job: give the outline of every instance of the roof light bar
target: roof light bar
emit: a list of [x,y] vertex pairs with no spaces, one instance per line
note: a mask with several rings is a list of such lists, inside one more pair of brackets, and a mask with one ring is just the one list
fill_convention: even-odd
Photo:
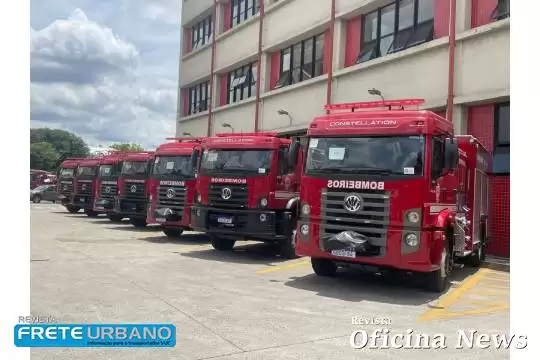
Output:
[[171,140],[179,142],[202,142],[202,138],[200,137],[169,137],[165,139],[167,140]]
[[243,137],[247,136],[268,137],[277,137],[278,133],[274,132],[255,132],[251,133],[219,133],[214,136],[219,137]]
[[370,109],[386,107],[390,109],[393,107],[401,107],[403,110],[405,106],[417,106],[421,105],[425,103],[425,99],[400,99],[398,100],[389,100],[379,101],[359,102],[348,103],[332,104],[328,104],[324,106],[325,110],[350,110],[354,111],[356,109]]

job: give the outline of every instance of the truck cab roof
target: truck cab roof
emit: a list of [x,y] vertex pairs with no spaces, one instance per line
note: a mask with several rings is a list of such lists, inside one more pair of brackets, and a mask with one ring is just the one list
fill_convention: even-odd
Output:
[[179,155],[190,155],[193,151],[194,148],[201,145],[203,141],[203,138],[191,137],[187,137],[185,138],[168,138],[168,140],[174,140],[174,142],[170,142],[159,145],[154,154],[154,156]]
[[214,149],[230,149],[234,148],[236,149],[240,148],[245,149],[276,149],[284,145],[288,146],[291,142],[291,139],[279,138],[277,133],[269,132],[262,132],[258,133],[244,133],[222,134],[216,134],[216,136],[207,138],[204,143],[205,148]]

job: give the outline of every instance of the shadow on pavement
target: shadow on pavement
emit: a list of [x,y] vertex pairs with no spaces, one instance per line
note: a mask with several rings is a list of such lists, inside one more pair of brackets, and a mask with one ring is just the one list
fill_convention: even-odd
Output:
[[139,239],[139,240],[158,244],[173,244],[196,245],[204,245],[209,243],[209,238],[204,234],[192,233],[190,234],[186,234],[179,237],[169,237],[165,235],[148,237]]
[[[120,230],[132,232],[157,232],[162,230],[160,226],[155,226],[149,225],[145,227],[136,227],[132,225],[131,225],[129,221],[125,221],[120,225],[116,223],[115,224],[116,226],[107,227],[107,229],[112,230]],[[110,220],[109,223],[111,223]]]
[[216,261],[232,263],[253,264],[265,264],[269,265],[290,260],[282,258],[278,255],[276,246],[272,244],[256,243],[257,244],[236,245],[232,251],[219,251],[212,248],[199,251],[192,251],[188,253],[183,253],[180,255],[187,257],[211,261]]
[[478,269],[467,268],[455,269],[450,279],[451,285],[443,294],[439,294],[426,291],[422,286],[422,281],[417,277],[412,277],[406,274],[390,275],[381,275],[349,269],[340,269],[335,277],[331,278],[318,276],[314,273],[299,277],[291,277],[291,281],[284,281],[284,285],[297,289],[314,292],[319,296],[353,302],[362,301],[372,301],[405,305],[425,305],[437,299],[442,295],[453,288],[466,278],[476,272]]

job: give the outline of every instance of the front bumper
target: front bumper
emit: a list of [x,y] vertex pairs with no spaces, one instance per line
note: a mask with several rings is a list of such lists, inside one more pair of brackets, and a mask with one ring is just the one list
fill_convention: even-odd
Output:
[[122,198],[116,201],[115,208],[115,212],[119,214],[123,215],[127,217],[135,217],[146,218],[147,212],[147,201],[143,201],[125,198]]
[[83,209],[88,210],[93,210],[93,203],[94,199],[92,195],[85,195],[76,194],[73,198],[72,205],[77,206]]
[[250,209],[246,210],[228,209],[221,209],[197,205],[192,208],[191,214],[192,222],[192,226],[194,230],[218,235],[231,236],[238,238],[273,241],[278,240],[288,239],[293,229],[292,218],[290,212],[279,212],[269,209]]
[[95,202],[94,207],[94,211],[107,212],[107,213],[115,211],[114,210],[114,200],[112,199],[99,199]]
[[[316,222],[299,221],[297,231],[296,253],[300,256],[305,256],[322,259],[327,259],[346,264],[370,265],[374,266],[392,268],[409,271],[427,272],[435,270],[439,268],[440,255],[441,245],[444,238],[442,231],[429,231],[402,229],[388,229],[385,244],[380,245],[378,255],[373,256],[357,253],[352,257],[336,256],[332,255],[331,251],[326,251],[320,239],[319,226]],[[417,246],[413,248],[407,246],[404,242],[404,236],[409,233],[414,233],[418,236],[419,242]],[[301,229],[302,225],[308,225],[308,234],[302,233]]]

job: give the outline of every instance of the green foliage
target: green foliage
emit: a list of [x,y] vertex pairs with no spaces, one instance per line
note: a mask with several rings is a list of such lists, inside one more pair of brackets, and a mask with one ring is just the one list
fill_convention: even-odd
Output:
[[45,142],[36,142],[30,145],[30,165],[32,169],[39,169],[44,170],[51,171],[55,169],[60,158],[59,154],[51,143]]
[[131,143],[118,143],[110,146],[110,148],[115,149],[121,151],[144,151],[143,147],[137,144]]
[[36,129],[31,129],[30,135],[31,153],[31,168],[52,171],[56,171],[58,167],[64,159],[71,157],[85,157],[89,155],[89,148],[83,139],[68,131],[45,128],[40,128]]

